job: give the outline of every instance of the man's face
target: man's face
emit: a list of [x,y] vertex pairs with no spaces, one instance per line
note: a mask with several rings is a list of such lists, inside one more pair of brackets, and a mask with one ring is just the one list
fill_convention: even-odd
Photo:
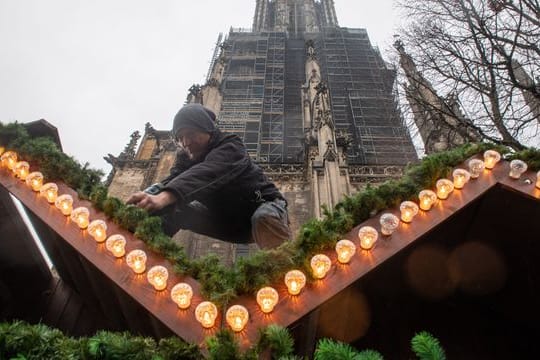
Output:
[[192,160],[197,160],[206,152],[210,138],[210,134],[205,132],[190,128],[182,128],[177,132],[175,140],[177,144],[183,148]]

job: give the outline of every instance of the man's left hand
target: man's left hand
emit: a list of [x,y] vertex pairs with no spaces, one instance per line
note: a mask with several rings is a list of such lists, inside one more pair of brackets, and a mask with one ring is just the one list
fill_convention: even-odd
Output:
[[143,192],[139,192],[133,195],[130,199],[135,201],[130,202],[140,208],[147,210],[149,212],[154,212],[160,210],[165,207],[175,202],[176,198],[171,192],[167,191],[163,191],[156,195],[151,195]]

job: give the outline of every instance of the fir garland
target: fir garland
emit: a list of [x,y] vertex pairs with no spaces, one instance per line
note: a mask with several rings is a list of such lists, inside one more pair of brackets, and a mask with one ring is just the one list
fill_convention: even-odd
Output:
[[[81,198],[90,200],[96,208],[103,211],[111,221],[132,232],[153,250],[161,254],[174,264],[174,271],[181,275],[188,275],[200,281],[204,297],[223,306],[238,296],[244,294],[254,294],[262,287],[276,282],[292,267],[303,268],[309,274],[309,259],[317,252],[334,247],[337,240],[355,226],[382,210],[398,205],[402,201],[415,199],[420,190],[434,187],[436,180],[449,176],[452,168],[474,155],[489,149],[495,149],[504,154],[510,153],[508,148],[488,143],[467,144],[452,150],[427,156],[419,163],[409,166],[401,179],[388,181],[376,187],[369,186],[357,194],[347,197],[333,209],[323,208],[323,220],[312,219],[302,226],[296,239],[285,243],[276,249],[259,251],[251,256],[238,260],[231,269],[220,264],[217,257],[212,255],[198,259],[189,259],[181,246],[171,240],[161,229],[161,219],[131,205],[126,205],[119,199],[107,196],[107,189],[99,182],[104,173],[84,166],[59,150],[55,143],[48,138],[31,138],[22,124],[14,123],[4,125],[0,122],[0,144],[19,153],[35,169],[39,169],[48,181],[60,180],[76,190]],[[535,171],[540,169],[540,150],[530,148],[517,153],[509,154],[509,158],[519,158],[527,161],[530,169]]]
[[[126,332],[118,332],[100,331],[91,337],[72,338],[59,331],[42,324],[33,325],[20,321],[9,323],[0,323],[0,359],[29,360],[37,359],[62,360],[66,359],[109,360],[137,359],[168,360],[178,359],[201,360],[205,358],[199,346],[187,343],[177,337],[164,338],[158,341],[148,337],[136,336]],[[243,352],[241,351],[237,340],[230,330],[221,330],[206,340],[206,347],[210,360],[256,360],[265,352],[273,359],[301,359],[293,354],[294,342],[288,330],[275,324],[260,331],[259,339],[255,345]],[[346,359],[369,360],[383,360],[382,354],[373,350],[358,351],[347,344],[328,339],[320,339],[314,352],[314,360]],[[432,335],[425,331],[416,335],[411,341],[412,349],[420,360],[445,360],[445,353],[438,340]]]

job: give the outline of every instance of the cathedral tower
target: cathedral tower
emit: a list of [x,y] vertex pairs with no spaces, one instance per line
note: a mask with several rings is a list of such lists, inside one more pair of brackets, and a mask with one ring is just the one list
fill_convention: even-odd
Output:
[[[321,205],[333,206],[346,195],[351,194],[368,183],[378,183],[401,174],[404,166],[417,160],[416,152],[397,106],[395,94],[395,70],[387,67],[378,50],[371,45],[366,29],[340,28],[333,0],[256,0],[252,29],[232,29],[222,42],[220,35],[205,84],[190,87],[187,102],[200,102],[217,113],[217,126],[223,131],[237,134],[243,139],[249,154],[273,180],[288,200],[292,229],[296,230],[310,217],[321,217]],[[108,157],[114,168],[110,181],[110,195],[126,198],[134,187],[141,188],[164,177],[174,155],[174,148],[167,134],[148,126],[137,152],[130,150],[130,156]]]

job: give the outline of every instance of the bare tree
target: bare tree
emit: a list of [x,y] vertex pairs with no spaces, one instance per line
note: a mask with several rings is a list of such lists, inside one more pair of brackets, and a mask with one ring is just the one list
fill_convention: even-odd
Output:
[[[484,138],[519,149],[523,147],[523,142],[536,138],[536,146],[540,145],[537,135],[540,123],[540,79],[535,79],[534,74],[540,75],[540,8],[538,0],[399,0],[399,6],[405,13],[409,22],[402,30],[397,48],[402,56],[406,53],[420,75],[407,74],[408,86],[408,97],[415,96],[411,89],[423,87],[433,92],[433,97],[417,97],[417,104],[423,104],[429,112],[438,111],[449,128],[462,133],[465,129]],[[435,97],[446,102],[446,106],[436,105],[431,99]]]

